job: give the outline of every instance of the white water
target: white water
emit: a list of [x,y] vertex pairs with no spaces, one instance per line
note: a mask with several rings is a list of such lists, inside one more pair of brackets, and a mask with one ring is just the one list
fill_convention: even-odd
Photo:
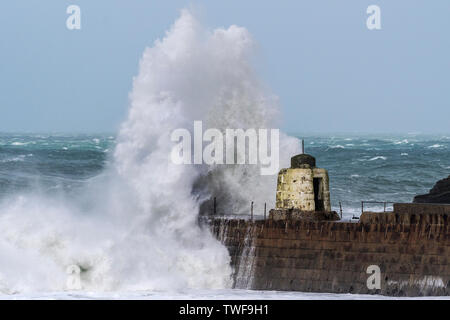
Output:
[[254,269],[256,260],[255,257],[255,248],[254,241],[255,237],[252,235],[254,234],[252,225],[247,228],[246,234],[244,240],[244,247],[240,258],[238,264],[236,274],[236,279],[235,288],[242,289],[251,289],[253,284],[254,276]]
[[354,294],[313,293],[308,292],[278,291],[266,291],[235,289],[216,289],[212,290],[198,289],[190,289],[188,290],[180,290],[175,292],[169,291],[151,291],[113,292],[78,292],[80,291],[34,293],[25,295],[20,294],[4,296],[0,295],[0,299],[69,299],[127,299],[150,300],[265,300],[345,300],[450,300],[449,296],[406,297],[394,297],[378,295]]
[[[133,82],[128,118],[121,127],[112,165],[100,176],[90,181],[85,193],[76,198],[57,193],[53,197],[43,196],[37,188],[35,193],[12,196],[0,205],[0,294],[34,294],[39,292],[61,292],[67,289],[67,267],[74,264],[82,267],[81,280],[82,290],[125,292],[140,290],[172,290],[228,288],[231,284],[230,278],[231,272],[227,250],[206,231],[196,225],[200,202],[214,195],[220,197],[220,204],[234,213],[245,211],[250,201],[255,201],[255,210],[261,209],[264,202],[268,202],[268,208],[273,207],[276,176],[260,176],[258,166],[226,166],[208,167],[170,164],[169,157],[172,145],[169,134],[176,128],[191,128],[194,120],[203,120],[204,128],[268,128],[276,126],[277,102],[260,83],[252,68],[253,41],[247,30],[236,26],[211,31],[202,27],[190,12],[184,10],[179,18],[163,38],[145,51],[140,62],[139,73]],[[291,155],[299,152],[299,145],[296,139],[282,135],[280,139],[280,167],[287,166]]]

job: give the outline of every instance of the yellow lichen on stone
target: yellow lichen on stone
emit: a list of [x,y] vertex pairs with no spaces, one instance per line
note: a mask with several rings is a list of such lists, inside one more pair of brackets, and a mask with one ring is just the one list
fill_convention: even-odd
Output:
[[280,170],[278,177],[276,200],[276,208],[281,209],[297,209],[305,211],[331,211],[328,174],[325,169],[315,168],[290,168]]

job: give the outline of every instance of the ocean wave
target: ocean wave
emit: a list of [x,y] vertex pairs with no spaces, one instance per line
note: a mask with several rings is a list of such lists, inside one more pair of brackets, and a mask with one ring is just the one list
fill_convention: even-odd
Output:
[[14,146],[24,146],[29,144],[32,142],[12,142],[11,145]]
[[21,162],[25,160],[25,157],[23,156],[19,156],[17,157],[4,159],[0,160],[0,163],[17,162]]
[[444,147],[444,145],[436,144],[432,145],[427,147],[430,148],[440,148]]
[[[253,72],[251,58],[254,44],[247,29],[234,26],[210,32],[201,26],[189,11],[183,10],[181,16],[163,38],[145,50],[140,61],[139,72],[133,82],[128,116],[119,133],[110,166],[99,176],[89,182],[82,192],[54,197],[52,193],[31,192],[0,202],[0,252],[5,253],[1,257],[0,280],[0,292],[59,291],[66,289],[68,267],[79,268],[83,289],[94,291],[113,290],[174,290],[190,288],[228,288],[231,284],[230,256],[226,248],[198,223],[198,215],[202,202],[218,194],[222,207],[238,212],[247,207],[250,200],[273,207],[277,175],[261,176],[260,168],[250,165],[229,167],[221,166],[180,166],[168,160],[174,148],[167,131],[189,126],[203,114],[206,126],[218,128],[271,128],[276,121],[272,115],[277,113],[278,106]],[[71,146],[70,137],[64,136],[52,140],[47,152],[53,156],[45,166],[49,171],[58,168],[58,164],[70,160],[70,173],[79,159],[85,162],[85,157],[69,158],[70,152],[61,157],[58,152]],[[287,167],[291,156],[300,152],[298,139],[283,134],[280,138],[280,166]],[[78,137],[80,148],[85,149],[86,137]],[[93,149],[91,138],[88,145]],[[208,90],[197,90],[207,86]],[[194,189],[201,184],[201,190]]]
[[387,157],[385,156],[376,156],[372,157],[368,156],[364,156],[364,157],[357,160],[361,162],[370,161],[383,160],[387,160]]
[[22,162],[27,158],[25,157],[30,157],[34,155],[32,154],[28,154],[26,155],[21,155],[14,157],[4,159],[0,160],[0,163],[17,162]]
[[383,156],[376,156],[368,160],[369,161],[383,160],[387,160],[387,157]]

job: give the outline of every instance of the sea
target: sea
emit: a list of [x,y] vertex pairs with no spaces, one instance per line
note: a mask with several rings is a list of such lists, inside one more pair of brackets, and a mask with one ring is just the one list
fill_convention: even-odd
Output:
[[[344,218],[349,219],[359,216],[361,209],[361,201],[386,202],[388,211],[392,202],[411,202],[415,195],[427,193],[437,181],[448,176],[450,172],[450,134],[429,135],[414,133],[401,134],[296,134],[297,138],[305,140],[305,152],[316,157],[317,166],[328,170],[330,178],[330,191],[333,210],[338,211],[342,208]],[[63,194],[68,198],[76,198],[92,180],[101,175],[112,162],[117,138],[114,134],[20,134],[2,133],[0,137],[0,204],[8,203],[18,195],[33,193],[48,198]],[[387,297],[343,294],[331,294],[291,292],[270,292],[228,289],[160,291],[154,288],[150,290],[99,292],[90,290],[80,291],[48,291],[44,285],[42,291],[38,285],[30,290],[1,290],[3,259],[0,259],[0,299],[21,299],[25,298],[46,299],[227,299],[383,299]],[[365,208],[384,209],[384,204],[376,203],[367,203]],[[4,256],[4,247],[0,246],[0,257]]]
[[[427,193],[437,181],[450,175],[450,135],[427,135],[410,133],[400,135],[348,134],[296,135],[297,138],[305,140],[305,153],[315,156],[317,166],[328,170],[330,178],[330,191],[333,210],[339,211],[341,206],[345,217],[356,216],[361,212],[361,201],[367,201],[366,207],[378,210],[385,204],[373,204],[369,202],[387,202],[387,209],[392,208],[392,202],[412,202],[415,195]],[[112,134],[0,134],[0,201],[14,194],[38,189],[44,193],[62,192],[75,194],[92,178],[100,174],[112,159],[111,155],[115,148],[116,137]]]

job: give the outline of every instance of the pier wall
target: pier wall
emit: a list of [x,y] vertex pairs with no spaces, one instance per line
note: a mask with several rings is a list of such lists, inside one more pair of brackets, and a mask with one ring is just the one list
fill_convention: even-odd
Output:
[[[378,294],[400,296],[450,295],[450,232],[448,208],[413,207],[396,204],[392,213],[364,213],[359,222],[314,221],[296,220],[260,220],[212,219],[209,223],[214,235],[228,248],[234,270],[234,287],[261,290],[285,290],[311,292]],[[368,289],[367,282],[370,275],[367,270],[370,265],[379,266],[381,273],[381,289]]]

